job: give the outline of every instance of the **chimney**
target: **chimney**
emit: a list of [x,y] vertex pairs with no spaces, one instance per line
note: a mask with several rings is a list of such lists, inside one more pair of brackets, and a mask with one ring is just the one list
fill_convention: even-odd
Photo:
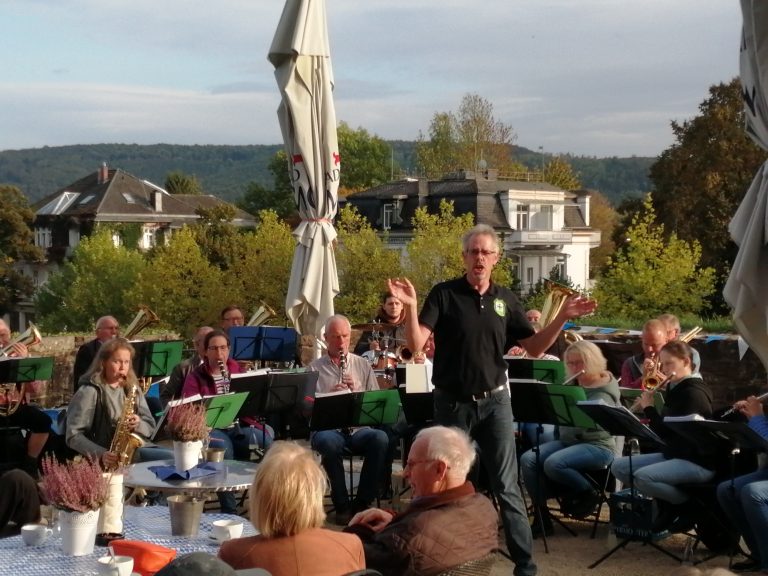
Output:
[[152,192],[152,205],[155,212],[162,212],[162,192],[157,190]]
[[591,218],[590,209],[590,193],[586,190],[578,190],[574,191],[577,196],[576,201],[586,225],[590,227],[590,216]]
[[99,185],[103,184],[107,182],[109,178],[109,170],[106,162],[103,162],[101,166],[98,171],[97,180]]

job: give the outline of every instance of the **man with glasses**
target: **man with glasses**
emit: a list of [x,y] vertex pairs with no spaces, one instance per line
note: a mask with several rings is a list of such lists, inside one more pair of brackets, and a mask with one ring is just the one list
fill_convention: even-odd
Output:
[[597,305],[594,301],[576,296],[570,297],[552,322],[537,332],[533,330],[517,297],[512,291],[492,282],[491,274],[500,257],[498,238],[492,227],[481,224],[469,230],[463,237],[464,276],[433,286],[419,315],[416,290],[407,278],[388,280],[389,290],[403,302],[407,309],[406,333],[410,350],[421,350],[429,335],[435,333],[435,351],[433,373],[435,421],[440,424],[456,426],[466,430],[477,444],[494,493],[498,500],[509,554],[515,565],[514,576],[532,576],[538,571],[532,557],[532,537],[527,515],[518,484],[512,410],[509,393],[506,388],[507,364],[502,356],[517,343],[535,358],[553,344],[568,320],[593,311]]
[[73,390],[77,391],[79,380],[88,370],[102,344],[118,336],[120,327],[118,321],[112,316],[103,316],[96,321],[95,332],[96,338],[79,347],[77,352],[73,369]]
[[242,311],[239,307],[232,305],[226,307],[221,311],[220,316],[221,327],[225,332],[229,332],[229,329],[234,326],[244,326],[244,315]]
[[413,499],[407,509],[397,515],[375,508],[361,512],[354,516],[345,531],[356,533],[362,539],[365,553],[366,566],[386,574],[438,574],[472,560],[483,558],[495,550],[498,545],[496,513],[489,499],[476,492],[467,475],[475,459],[475,451],[468,435],[460,429],[436,426],[419,431],[411,448],[404,471],[412,489]]

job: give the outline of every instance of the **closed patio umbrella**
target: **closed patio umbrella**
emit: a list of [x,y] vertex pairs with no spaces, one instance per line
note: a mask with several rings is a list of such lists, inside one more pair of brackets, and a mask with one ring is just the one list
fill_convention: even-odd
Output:
[[287,0],[282,13],[268,56],[275,69],[275,76],[283,99],[277,111],[287,153],[291,163],[295,199],[301,220],[294,232],[297,242],[286,300],[287,316],[301,334],[319,335],[325,320],[334,313],[333,297],[340,291],[334,252],[335,230],[332,223],[337,211],[340,169],[334,104],[332,95],[333,81],[324,0]]
[[[733,310],[733,321],[739,333],[759,357],[764,366],[768,369],[768,162],[765,162],[756,176],[729,225],[729,233],[740,248],[723,292],[724,297]],[[768,151],[768,58],[768,5],[761,0],[742,0],[743,32],[740,56],[740,75],[743,89],[747,132],[759,146]]]

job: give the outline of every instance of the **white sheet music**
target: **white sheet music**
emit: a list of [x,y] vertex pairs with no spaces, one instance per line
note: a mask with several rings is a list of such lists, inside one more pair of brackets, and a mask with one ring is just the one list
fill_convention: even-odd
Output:
[[432,364],[405,364],[406,374],[405,380],[406,384],[406,393],[423,393],[432,391],[434,387],[432,383]]

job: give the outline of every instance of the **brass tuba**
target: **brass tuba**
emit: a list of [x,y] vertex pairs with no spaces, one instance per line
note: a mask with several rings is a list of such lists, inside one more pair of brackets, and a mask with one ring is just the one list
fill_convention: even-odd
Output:
[[140,305],[137,314],[125,331],[123,337],[127,340],[132,340],[137,334],[150,325],[155,324],[159,322],[159,318],[147,305]]
[[[569,297],[580,294],[579,292],[568,287],[550,280],[545,280],[545,285],[548,290],[541,312],[541,318],[539,321],[542,328],[545,327],[553,321],[561,310]],[[582,340],[582,337],[578,334],[569,330],[563,330],[563,334],[568,344]]]
[[118,463],[116,468],[124,467],[131,463],[136,449],[144,445],[144,440],[138,435],[130,431],[128,420],[135,412],[135,407],[139,392],[139,386],[135,385],[131,385],[130,391],[127,395],[123,405],[123,409],[115,430],[110,447],[109,451],[118,455]]
[[261,301],[261,305],[254,313],[246,325],[247,326],[259,326],[263,324],[270,319],[276,316],[275,311],[268,305],[265,302]]

